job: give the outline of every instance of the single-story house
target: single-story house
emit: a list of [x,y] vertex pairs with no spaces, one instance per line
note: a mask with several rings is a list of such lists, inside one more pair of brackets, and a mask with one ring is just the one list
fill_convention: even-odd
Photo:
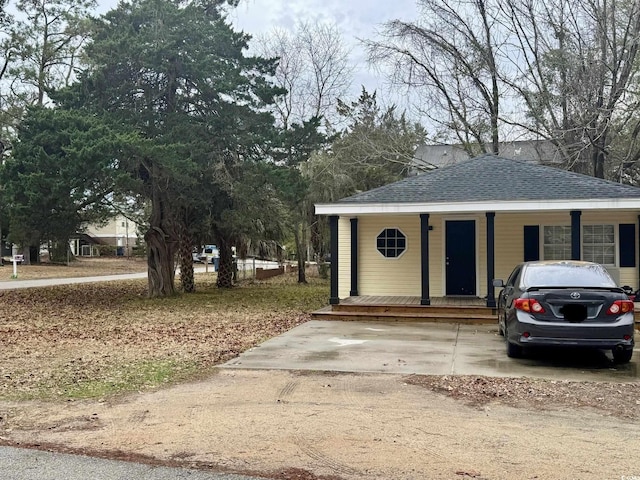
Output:
[[537,164],[487,154],[349,197],[330,204],[316,204],[316,214],[329,216],[331,232],[331,284],[330,303],[335,305],[350,297],[363,296],[419,297],[419,304],[430,305],[434,297],[481,298],[487,307],[495,307],[496,301],[492,279],[506,279],[516,264],[523,261],[543,259],[581,259],[604,264],[619,283],[638,289],[640,284],[638,225],[640,221],[640,188],[621,184]]

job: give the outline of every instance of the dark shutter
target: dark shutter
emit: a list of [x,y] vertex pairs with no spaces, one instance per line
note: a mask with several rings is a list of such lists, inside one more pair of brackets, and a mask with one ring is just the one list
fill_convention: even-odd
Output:
[[540,250],[539,245],[540,239],[539,230],[540,228],[537,224],[532,226],[524,226],[524,261],[536,261],[540,259]]
[[619,224],[619,240],[620,262],[620,267],[636,267],[636,261],[635,232],[636,228],[635,224]]

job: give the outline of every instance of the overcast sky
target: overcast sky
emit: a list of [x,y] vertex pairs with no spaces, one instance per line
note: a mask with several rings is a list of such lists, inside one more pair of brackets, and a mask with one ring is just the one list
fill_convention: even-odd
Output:
[[[353,92],[354,99],[359,95],[361,83],[371,91],[378,88],[380,96],[387,99],[387,103],[401,103],[388,92],[383,92],[385,79],[367,65],[364,53],[356,38],[376,39],[376,31],[384,22],[395,19],[413,20],[417,18],[416,0],[241,0],[239,5],[229,16],[237,28],[255,36],[261,33],[267,33],[277,27],[293,31],[297,22],[317,21],[335,24],[342,31],[345,44],[352,49],[351,59],[355,66]],[[117,6],[117,0],[98,0],[100,14]]]

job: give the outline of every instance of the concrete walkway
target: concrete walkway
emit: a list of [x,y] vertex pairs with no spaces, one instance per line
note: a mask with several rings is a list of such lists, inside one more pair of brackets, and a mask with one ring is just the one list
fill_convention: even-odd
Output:
[[[40,279],[30,280],[15,280],[0,282],[0,290],[8,290],[63,285],[115,281],[135,279],[147,278],[147,272],[139,272],[141,273],[121,274],[83,277],[61,278]],[[205,273],[205,267],[194,268],[194,273]],[[175,273],[180,273],[178,268]],[[213,270],[210,266],[209,271]]]
[[0,290],[8,290],[63,285],[112,281],[147,278],[147,272],[141,272],[143,273],[125,274],[109,275],[86,277],[61,278],[26,280],[16,280],[0,282]]

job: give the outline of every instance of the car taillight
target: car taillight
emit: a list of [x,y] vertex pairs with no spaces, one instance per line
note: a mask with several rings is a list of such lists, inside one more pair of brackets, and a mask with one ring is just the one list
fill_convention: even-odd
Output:
[[516,309],[531,313],[545,313],[545,308],[535,299],[519,298],[515,300],[514,305]]
[[612,315],[616,315],[622,313],[634,312],[634,303],[629,300],[617,300],[608,308],[607,314]]

